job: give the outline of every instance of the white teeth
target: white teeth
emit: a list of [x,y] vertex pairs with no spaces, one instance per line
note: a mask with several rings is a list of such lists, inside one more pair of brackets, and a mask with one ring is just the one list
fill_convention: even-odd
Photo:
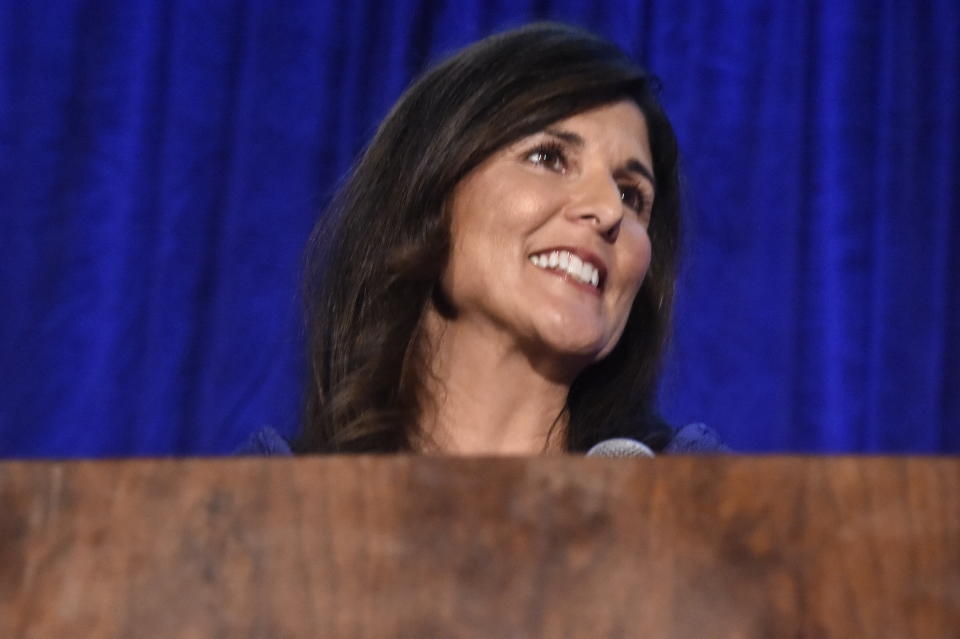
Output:
[[583,263],[580,271],[579,278],[585,282],[591,282],[592,276],[594,270],[592,266],[587,263]]
[[531,263],[540,268],[564,271],[579,281],[597,287],[599,286],[599,270],[591,264],[582,260],[579,256],[572,254],[568,251],[556,250],[549,253],[544,253],[530,256]]

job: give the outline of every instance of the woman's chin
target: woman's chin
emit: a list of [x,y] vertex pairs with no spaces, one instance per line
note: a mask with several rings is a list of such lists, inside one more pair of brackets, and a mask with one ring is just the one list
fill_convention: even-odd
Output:
[[609,335],[596,330],[568,330],[572,328],[566,326],[567,330],[541,333],[539,341],[539,345],[542,356],[582,368],[602,359],[609,351]]
[[611,340],[615,342],[618,333],[616,318],[611,317],[611,312],[599,303],[585,303],[579,298],[572,304],[569,299],[563,298],[562,304],[551,298],[539,306],[539,311],[531,315],[531,323],[545,343],[552,345],[557,351],[582,356],[597,356],[606,349]]

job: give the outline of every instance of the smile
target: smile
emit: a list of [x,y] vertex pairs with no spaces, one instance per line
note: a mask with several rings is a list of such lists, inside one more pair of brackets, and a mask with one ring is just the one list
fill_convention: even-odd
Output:
[[601,269],[588,261],[568,250],[557,249],[531,255],[529,259],[533,265],[539,268],[568,275],[576,281],[590,286],[596,289],[600,288],[602,276]]

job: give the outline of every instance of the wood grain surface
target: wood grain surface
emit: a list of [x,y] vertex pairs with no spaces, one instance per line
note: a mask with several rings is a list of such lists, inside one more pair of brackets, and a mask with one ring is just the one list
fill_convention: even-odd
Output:
[[651,460],[562,458],[469,459],[391,456],[287,459],[147,460],[85,462],[15,462],[0,464],[0,637],[388,637],[392,638],[509,637],[835,637],[960,638],[960,460],[945,458],[681,457]]

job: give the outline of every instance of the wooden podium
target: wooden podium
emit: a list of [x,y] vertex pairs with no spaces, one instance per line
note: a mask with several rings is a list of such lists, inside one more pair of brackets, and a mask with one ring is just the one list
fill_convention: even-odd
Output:
[[904,638],[960,638],[960,460],[954,458],[688,457],[648,459],[526,458],[470,459],[394,456],[284,459],[144,460],[77,462],[8,462],[0,465],[0,638],[164,637],[593,638],[608,637]]

